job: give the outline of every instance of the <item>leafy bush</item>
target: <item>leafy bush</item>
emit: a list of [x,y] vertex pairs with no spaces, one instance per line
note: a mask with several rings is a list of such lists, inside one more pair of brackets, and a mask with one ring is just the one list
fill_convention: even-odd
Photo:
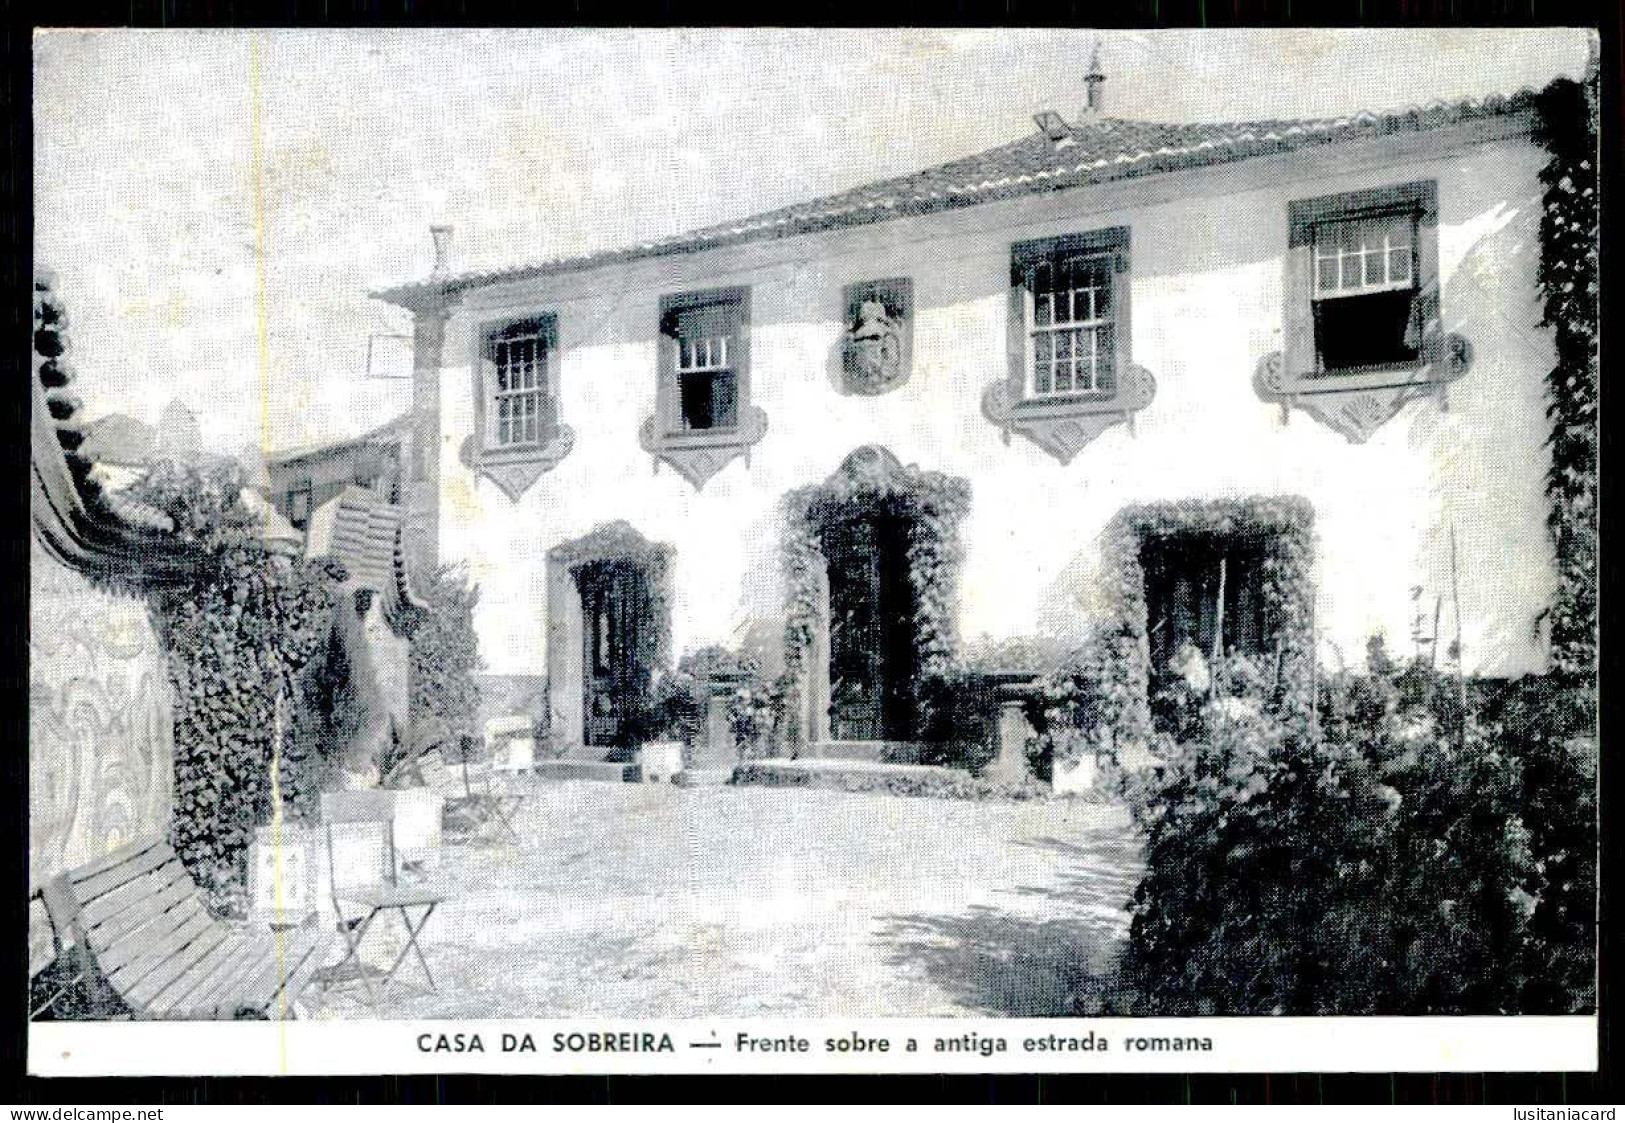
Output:
[[728,707],[732,737],[743,755],[774,724],[774,704],[755,657],[717,645],[710,645],[681,656],[676,670],[659,677],[653,689],[652,711],[648,716],[645,740],[677,740],[690,747],[705,735],[711,682],[722,676],[735,683]]
[[483,667],[472,617],[479,600],[479,591],[459,566],[441,566],[425,586],[415,590],[427,606],[414,614],[410,624],[410,671],[409,746],[425,749],[437,745],[455,757],[464,736],[480,737],[480,688],[476,675]]
[[[978,773],[998,754],[998,723],[1006,684],[1056,677],[1077,661],[1076,649],[1055,638],[1041,635],[1016,636],[998,640],[983,636],[968,644],[949,670],[923,678],[920,684],[920,736],[928,748],[920,762],[962,768]],[[1038,745],[1029,747],[1029,770],[1040,779],[1049,779],[1049,756],[1054,744],[1042,736],[1046,727],[1042,702],[1035,700],[1026,707],[1028,721],[1041,732]]]
[[319,815],[321,792],[331,787],[342,763],[347,747],[362,726],[363,699],[356,688],[351,659],[340,628],[331,629],[325,642],[297,679],[292,734],[283,751],[282,795],[293,818],[313,818]]
[[1147,872],[1135,895],[1125,972],[1145,1012],[1164,1014],[1464,1014],[1566,1012],[1590,1005],[1591,943],[1587,827],[1575,827],[1590,801],[1584,737],[1566,739],[1524,700],[1494,713],[1463,703],[1463,686],[1419,660],[1397,665],[1374,641],[1366,672],[1329,675],[1319,690],[1317,721],[1284,715],[1271,702],[1270,670],[1236,657],[1209,668],[1194,660],[1161,702],[1176,732],[1157,741],[1160,763],[1139,773],[1128,786],[1135,816],[1147,832]]
[[1128,718],[1130,711],[1138,708],[1133,692],[1123,689],[1121,676],[1110,669],[1114,648],[1107,642],[1087,642],[1073,649],[1040,679],[1039,696],[1027,712],[1037,734],[1028,758],[1036,776],[1050,778],[1056,763],[1070,764],[1092,759],[1099,770],[1097,786],[1105,790],[1121,790],[1124,780],[1123,764],[1143,755],[1145,722]]
[[246,876],[246,853],[255,826],[271,814],[273,778],[297,805],[320,786],[314,766],[320,755],[297,753],[281,758],[277,733],[298,724],[291,707],[277,700],[294,698],[300,672],[325,652],[332,628],[332,606],[344,571],[332,562],[305,563],[273,556],[257,537],[260,517],[243,499],[241,470],[233,463],[205,469],[164,462],[153,466],[131,489],[132,496],[172,517],[179,537],[198,548],[207,561],[190,584],[153,591],[151,602],[155,625],[164,642],[174,701],[175,788],[170,837],[191,874],[228,911],[236,911]]

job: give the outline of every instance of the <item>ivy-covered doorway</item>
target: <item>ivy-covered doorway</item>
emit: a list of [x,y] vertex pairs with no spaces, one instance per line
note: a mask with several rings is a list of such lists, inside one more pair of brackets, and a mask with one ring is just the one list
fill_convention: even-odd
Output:
[[623,520],[601,525],[583,537],[554,546],[547,555],[547,658],[550,702],[556,735],[568,752],[580,748],[589,757],[620,760],[636,743],[654,672],[671,662],[671,560],[674,550],[668,543],[651,542]]
[[789,492],[785,498],[785,651],[787,746],[793,753],[806,744],[829,740],[913,741],[924,723],[922,685],[949,671],[954,653],[962,545],[958,529],[970,503],[970,486],[964,479],[901,464],[888,449],[870,445],[855,449],[824,483]]

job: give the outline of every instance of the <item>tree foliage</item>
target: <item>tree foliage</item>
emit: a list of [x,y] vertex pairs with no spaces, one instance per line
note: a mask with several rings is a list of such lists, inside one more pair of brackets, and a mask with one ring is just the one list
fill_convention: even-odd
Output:
[[422,749],[432,744],[456,746],[464,736],[479,736],[480,688],[476,676],[483,666],[474,625],[474,613],[479,601],[479,589],[459,566],[440,566],[426,586],[417,590],[427,608],[413,614],[410,629],[410,718],[412,744]]
[[1459,684],[1420,659],[1398,665],[1373,640],[1367,673],[1339,672],[1320,683],[1317,721],[1271,704],[1267,669],[1235,657],[1168,691],[1179,734],[1159,744],[1160,762],[1131,783],[1134,811],[1147,836],[1147,872],[1134,897],[1125,974],[1143,1014],[1444,1014],[1567,1013],[1592,1007],[1595,938],[1589,897],[1596,881],[1585,815],[1594,778],[1594,742],[1565,730],[1571,708],[1552,679],[1535,678],[1508,688],[1494,706],[1463,702]]

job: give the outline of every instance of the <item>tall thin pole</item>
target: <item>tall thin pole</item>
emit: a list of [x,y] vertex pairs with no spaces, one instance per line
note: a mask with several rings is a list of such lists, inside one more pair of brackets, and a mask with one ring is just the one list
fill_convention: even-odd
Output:
[[1455,654],[1459,701],[1461,709],[1460,722],[1460,746],[1464,746],[1467,716],[1467,691],[1465,683],[1463,636],[1456,535],[1453,521],[1450,527],[1451,584],[1455,622]]

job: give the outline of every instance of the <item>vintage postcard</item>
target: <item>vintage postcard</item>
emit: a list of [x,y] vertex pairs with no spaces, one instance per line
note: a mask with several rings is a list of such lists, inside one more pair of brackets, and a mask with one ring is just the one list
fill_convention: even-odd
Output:
[[34,41],[36,212],[31,517],[30,1070],[36,1073],[1576,1070],[1596,1067],[1598,45],[1583,27],[1455,30],[37,30]]

